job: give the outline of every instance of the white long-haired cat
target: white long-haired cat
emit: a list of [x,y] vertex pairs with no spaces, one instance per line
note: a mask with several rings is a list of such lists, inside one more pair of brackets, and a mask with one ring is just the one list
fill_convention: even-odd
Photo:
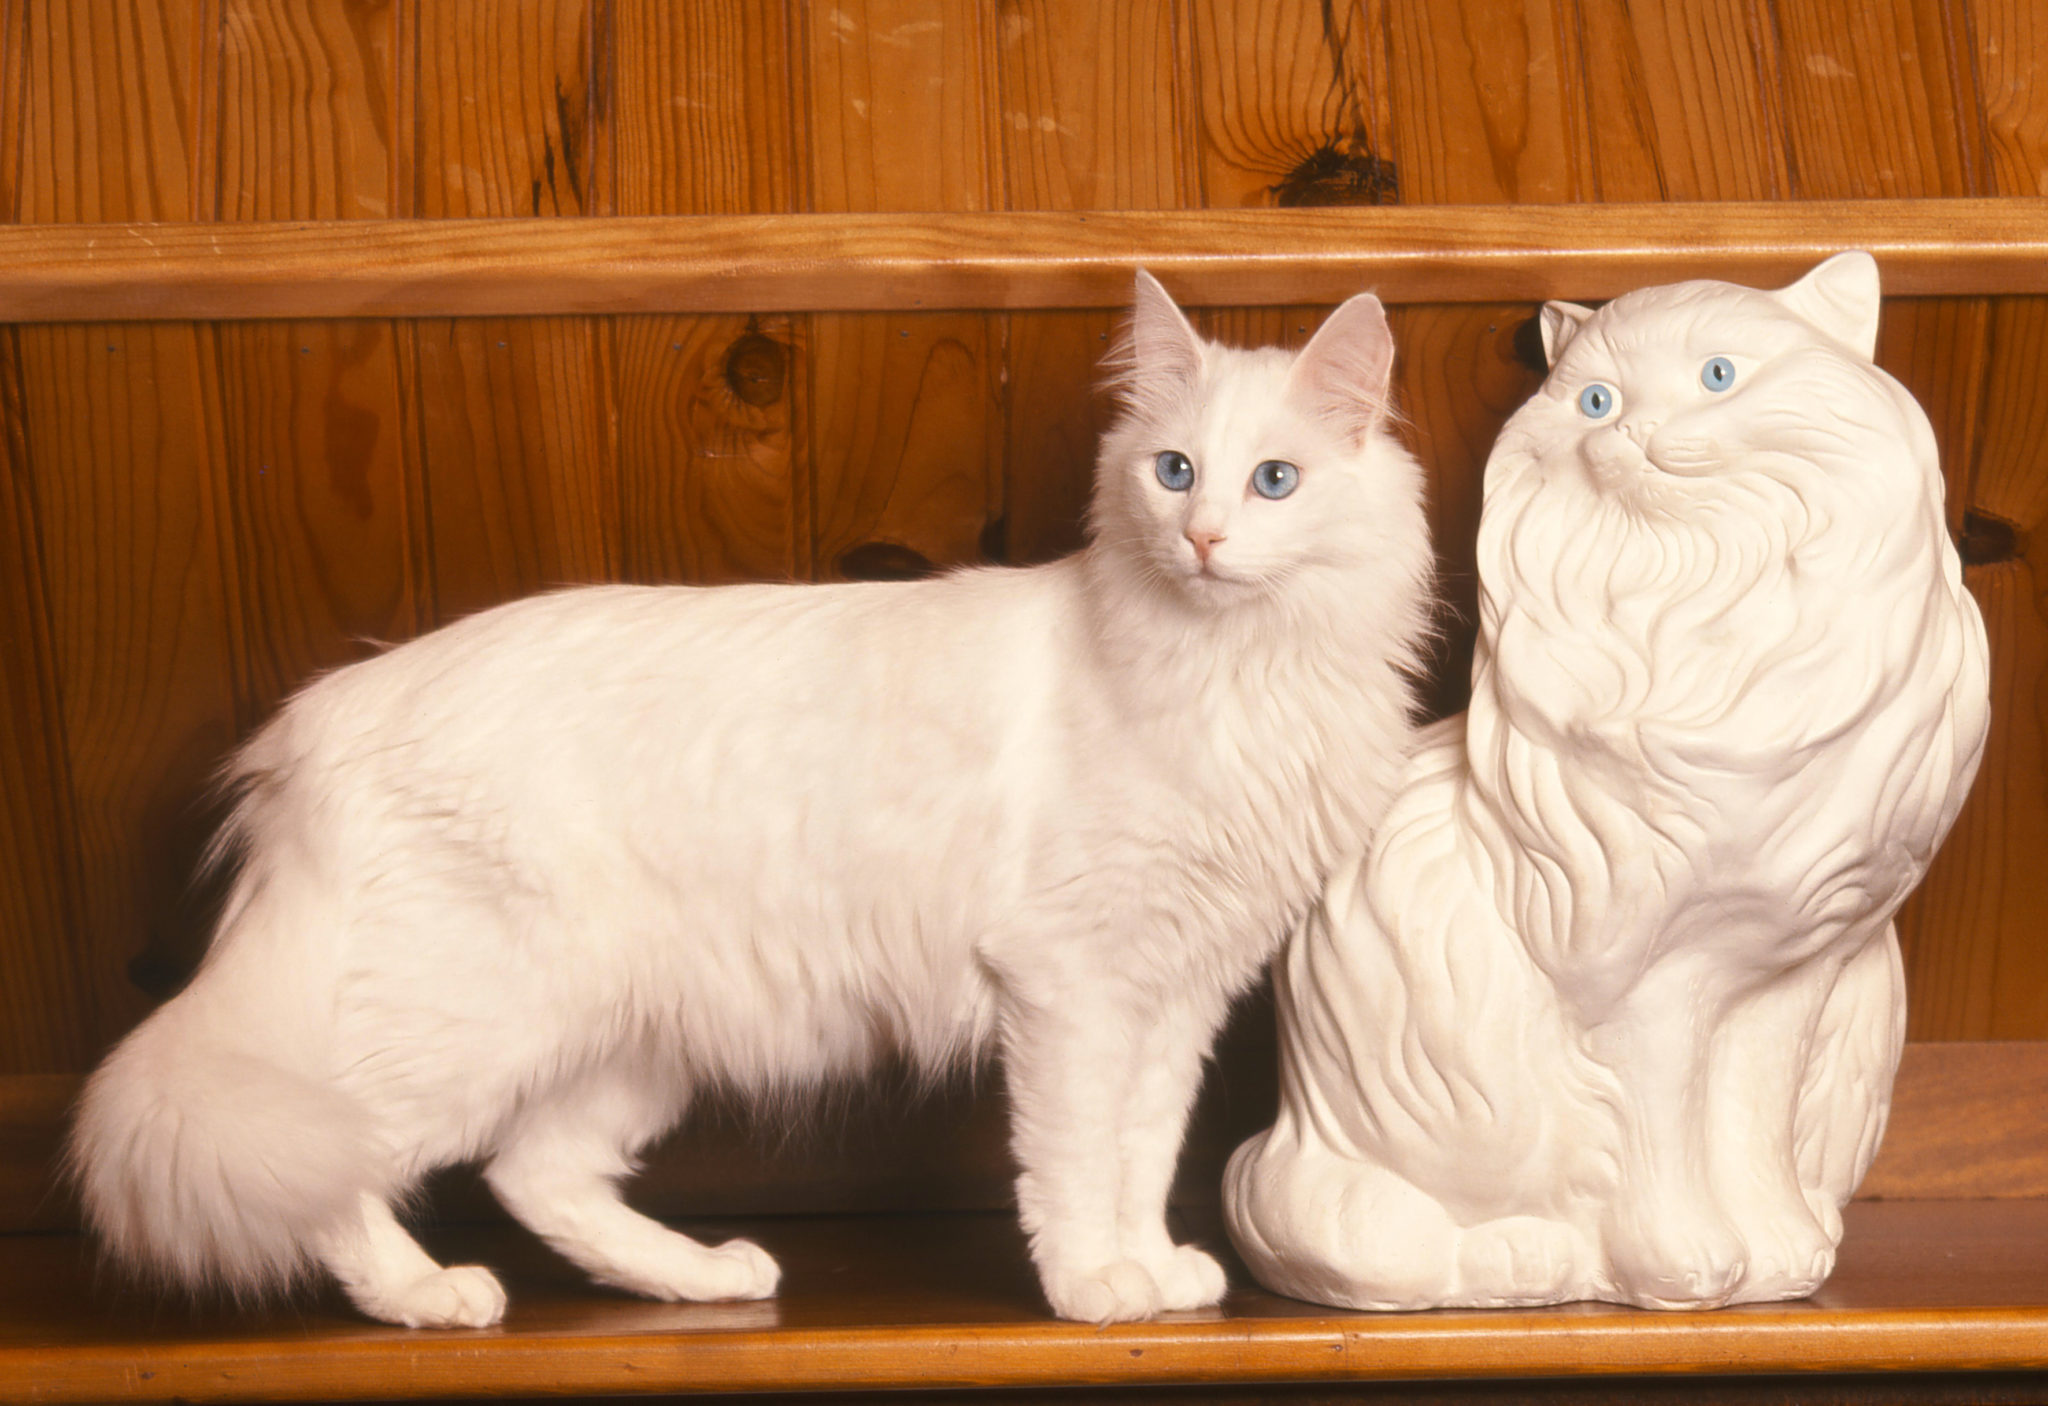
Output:
[[1431,563],[1416,463],[1385,430],[1392,342],[1376,298],[1343,304],[1299,355],[1205,343],[1155,281],[1140,273],[1117,419],[1101,445],[1088,548],[1059,563],[884,585],[578,589],[494,609],[322,679],[294,698],[232,764],[244,794],[225,839],[241,870],[198,976],[114,1050],[85,1090],[71,1155],[88,1217],[118,1258],[178,1283],[260,1292],[323,1265],[367,1315],[410,1326],[491,1324],[506,1300],[487,1269],[436,1265],[391,1210],[433,1168],[475,1158],[507,1210],[600,1282],[663,1299],[762,1298],[776,1289],[777,1265],[750,1242],[705,1247],[625,1206],[616,1185],[703,1090],[778,1096],[900,1056],[929,1071],[999,1048],[1012,1101],[1018,1204],[1046,1297],[1060,1315],[1106,1322],[1216,1302],[1225,1278],[1212,1257],[1168,1238],[1164,1201],[1205,1056],[1226,1010],[1382,812],[1409,748],[1410,686]]
[[1594,311],[1552,303],[1541,321],[1553,371],[1505,428],[1489,462],[1479,550],[1483,610],[1470,711],[1429,733],[1367,859],[1344,865],[1282,965],[1283,1105],[1278,1122],[1233,1159],[1225,1195],[1233,1233],[1258,1277],[1284,1293],[1369,1308],[1516,1304],[1603,1297],[1663,1308],[1800,1297],[1831,1271],[1845,1203],[1875,1153],[1904,1029],[1902,972],[1892,918],[1958,813],[1985,740],[1989,693],[1985,632],[1946,531],[1933,432],[1907,391],[1871,363],[1880,304],[1875,261],[1855,252],[1774,293],[1703,281],[1646,289]]

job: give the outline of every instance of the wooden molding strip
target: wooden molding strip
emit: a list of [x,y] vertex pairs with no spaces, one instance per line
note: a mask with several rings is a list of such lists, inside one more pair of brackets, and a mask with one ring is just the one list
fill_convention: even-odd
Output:
[[885,214],[0,226],[0,322],[579,314],[881,311],[1119,307],[1128,300],[1132,267],[1152,268],[1183,301],[1200,306],[1329,303],[1371,287],[1392,303],[1598,299],[1653,282],[1708,276],[1765,286],[1784,284],[1827,253],[1860,246],[1879,256],[1890,295],[2048,294],[2048,200],[2033,197],[1923,200],[1400,207],[1142,212]]
[[[958,1096],[906,1110],[888,1104],[870,1121],[808,1144],[773,1149],[729,1120],[693,1124],[654,1153],[633,1186],[636,1203],[653,1214],[673,1216],[996,1209],[1007,1205],[1011,1175],[1003,1110],[995,1099]],[[1892,1117],[1880,1153],[1859,1191],[1861,1199],[2048,1199],[2048,1042],[1909,1043],[1895,1085]],[[52,1174],[71,1106],[82,1081],[78,1075],[0,1075],[0,1231],[73,1229],[77,1210]],[[1183,1205],[1213,1205],[1222,1163],[1240,1138],[1270,1120],[1271,1108],[1254,1089],[1235,1091],[1246,1117],[1219,1142],[1194,1140],[1184,1154]],[[495,1202],[459,1174],[437,1186],[434,1204],[452,1220],[496,1216]]]

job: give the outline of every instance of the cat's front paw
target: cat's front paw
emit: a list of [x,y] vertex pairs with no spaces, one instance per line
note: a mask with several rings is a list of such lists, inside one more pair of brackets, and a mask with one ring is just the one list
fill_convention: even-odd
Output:
[[357,1306],[374,1318],[412,1328],[479,1328],[494,1325],[503,1317],[508,1298],[493,1273],[479,1266],[457,1266],[434,1271],[395,1289],[356,1298]]
[[1228,1287],[1225,1272],[1214,1257],[1191,1245],[1176,1246],[1161,1263],[1149,1265],[1148,1269],[1158,1289],[1161,1309],[1165,1311],[1179,1311],[1212,1306],[1220,1301]]
[[1082,1271],[1046,1271],[1042,1276],[1043,1289],[1054,1312],[1061,1318],[1102,1324],[1151,1318],[1164,1308],[1160,1287],[1146,1268],[1134,1260],[1123,1260]]
[[702,1286],[705,1291],[701,1297],[717,1300],[758,1300],[773,1297],[779,1285],[780,1269],[776,1261],[756,1244],[745,1239],[733,1239],[711,1248],[705,1257],[710,1270]]

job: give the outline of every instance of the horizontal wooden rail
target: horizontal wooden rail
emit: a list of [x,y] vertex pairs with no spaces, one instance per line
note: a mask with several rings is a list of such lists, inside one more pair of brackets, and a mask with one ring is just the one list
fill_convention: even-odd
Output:
[[1114,307],[1128,299],[1130,269],[1146,265],[1191,305],[1243,305],[1333,302],[1368,287],[1392,303],[1595,299],[1661,280],[1711,276],[1760,285],[1786,282],[1824,254],[1859,246],[1880,257],[1889,293],[1904,296],[2048,293],[2048,199],[1844,201],[1060,213],[888,214],[25,226],[0,227],[0,322],[788,311],[882,311]]

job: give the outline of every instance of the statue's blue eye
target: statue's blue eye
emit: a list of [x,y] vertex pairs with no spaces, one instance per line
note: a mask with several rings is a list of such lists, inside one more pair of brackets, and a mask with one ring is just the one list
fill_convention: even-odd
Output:
[[1174,492],[1186,491],[1192,484],[1194,477],[1194,468],[1187,456],[1177,451],[1162,451],[1155,458],[1155,471],[1161,485]]
[[1719,392],[1728,389],[1734,382],[1736,373],[1733,364],[1726,357],[1716,356],[1706,362],[1701,374],[1702,384],[1711,391]]
[[1252,476],[1251,483],[1256,492],[1268,499],[1281,499],[1292,493],[1298,485],[1300,475],[1297,466],[1284,461],[1265,461],[1258,465]]
[[1579,397],[1578,403],[1581,410],[1587,417],[1598,420],[1605,417],[1614,405],[1614,394],[1608,386],[1596,382],[1586,386]]

